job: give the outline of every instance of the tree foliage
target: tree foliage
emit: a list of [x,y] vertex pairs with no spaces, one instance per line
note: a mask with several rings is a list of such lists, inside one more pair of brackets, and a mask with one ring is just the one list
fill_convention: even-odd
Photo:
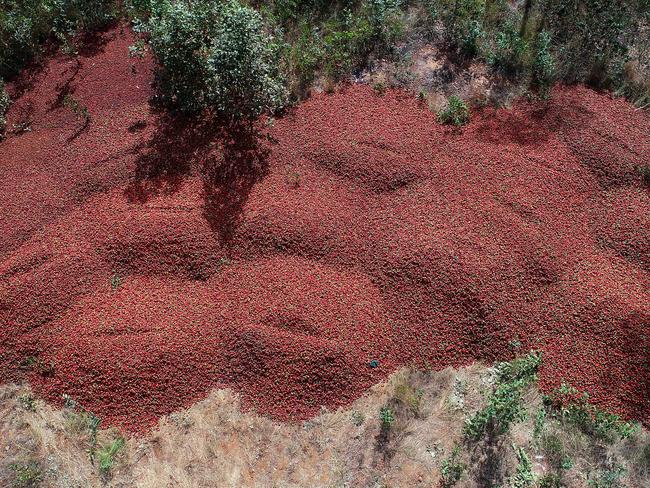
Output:
[[278,50],[273,37],[266,32],[260,13],[236,1],[224,2],[215,2],[204,0],[195,2],[162,0],[154,5],[149,23],[151,48],[158,61],[157,82],[162,101],[173,109],[186,113],[196,113],[206,109],[211,109],[222,115],[235,118],[254,117],[265,111],[273,111],[286,104],[287,94],[278,71]]

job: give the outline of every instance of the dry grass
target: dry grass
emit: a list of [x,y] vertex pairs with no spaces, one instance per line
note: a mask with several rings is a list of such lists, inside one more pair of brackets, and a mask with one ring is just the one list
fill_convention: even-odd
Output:
[[[439,484],[441,464],[457,443],[462,446],[461,459],[470,468],[457,486],[480,487],[495,483],[506,483],[517,466],[512,444],[525,447],[533,460],[535,472],[540,475],[553,469],[551,458],[532,437],[534,418],[520,423],[504,438],[468,443],[463,440],[461,432],[464,419],[485,404],[484,393],[491,388],[489,369],[476,365],[462,370],[447,369],[436,373],[404,369],[396,373],[385,383],[378,385],[348,408],[322,414],[313,419],[297,424],[278,423],[250,412],[241,412],[238,396],[227,390],[215,391],[191,408],[161,419],[158,429],[146,438],[131,438],[115,458],[114,466],[105,474],[89,461],[88,450],[92,443],[88,414],[70,409],[56,410],[38,400],[25,402],[30,394],[27,386],[4,385],[0,391],[0,486],[87,487],[133,487],[150,488],[173,487],[431,487]],[[544,434],[560,437],[566,452],[574,461],[574,467],[564,473],[565,486],[585,486],[586,475],[598,465],[623,464],[628,469],[627,486],[641,486],[648,474],[648,465],[640,461],[649,438],[645,430],[633,440],[606,447],[593,445],[576,433],[547,422]],[[108,445],[120,435],[110,429],[98,433],[98,448]],[[390,409],[396,419],[391,425],[382,427],[379,416],[381,406]],[[525,400],[533,414],[540,403],[540,395],[533,389]],[[17,465],[26,466],[22,473],[36,479],[17,483]]]

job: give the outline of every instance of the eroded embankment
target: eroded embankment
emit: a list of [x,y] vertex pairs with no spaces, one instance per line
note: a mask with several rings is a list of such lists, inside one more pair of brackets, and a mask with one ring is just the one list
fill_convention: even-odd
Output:
[[[153,425],[157,417],[202,398],[214,387],[230,386],[241,392],[246,404],[279,418],[303,418],[318,412],[321,404],[332,407],[350,402],[397,367],[412,362],[434,368],[505,357],[532,348],[544,351],[541,386],[548,389],[564,380],[589,392],[602,407],[648,421],[650,291],[650,191],[643,187],[635,167],[650,164],[650,120],[625,102],[584,88],[557,88],[549,102],[520,103],[510,110],[486,110],[460,131],[437,125],[434,115],[413,98],[395,91],[379,96],[365,86],[352,86],[334,95],[317,95],[283,117],[262,125],[263,138],[206,123],[172,121],[150,108],[151,61],[129,59],[130,33],[114,30],[95,49],[74,60],[59,56],[12,88],[16,100],[9,114],[10,127],[28,123],[32,130],[12,134],[0,146],[0,262],[0,374],[6,381],[26,373],[37,392],[53,402],[67,394],[107,421],[138,431]],[[89,122],[71,112],[67,94],[89,109]]]

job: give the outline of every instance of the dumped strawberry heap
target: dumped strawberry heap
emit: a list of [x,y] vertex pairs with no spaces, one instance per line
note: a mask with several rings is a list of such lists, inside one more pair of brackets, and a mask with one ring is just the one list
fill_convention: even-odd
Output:
[[246,405],[280,419],[300,419],[350,402],[403,364],[435,368],[508,358],[531,349],[544,351],[541,388],[550,389],[564,381],[586,392],[603,408],[648,422],[650,378],[650,192],[643,184],[636,168],[650,164],[650,118],[622,100],[581,87],[556,88],[549,102],[518,102],[512,109],[483,109],[462,131],[438,125],[434,114],[408,94],[392,91],[380,96],[365,86],[348,87],[333,95],[318,94],[281,117],[260,122],[261,137],[239,128],[216,127],[209,122],[173,120],[151,107],[151,59],[129,59],[130,33],[116,29],[105,34],[99,45],[76,60],[61,55],[27,73],[9,88],[15,101],[8,115],[10,134],[0,146],[0,380],[28,378],[38,394],[58,404],[65,393],[103,419],[133,431],[146,431],[159,417],[203,398],[211,388],[230,387],[241,393]]

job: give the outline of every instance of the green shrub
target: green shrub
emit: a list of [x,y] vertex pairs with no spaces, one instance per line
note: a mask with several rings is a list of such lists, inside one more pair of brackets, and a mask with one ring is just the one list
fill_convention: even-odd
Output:
[[115,462],[115,458],[119,452],[124,447],[125,443],[123,438],[120,437],[106,445],[101,446],[97,453],[99,468],[101,473],[107,474],[113,466]]
[[462,53],[468,56],[475,56],[479,51],[479,41],[484,36],[483,23],[483,17],[485,13],[486,5],[485,0],[439,0],[439,4],[437,13],[445,28],[445,37],[448,43]]
[[532,486],[535,481],[535,477],[532,471],[532,463],[529,457],[523,448],[514,446],[518,462],[517,468],[515,473],[511,480],[511,484],[512,488],[526,488]]
[[355,15],[350,11],[346,11],[342,19],[334,19],[325,23],[324,28],[325,34],[323,38],[325,74],[336,80],[364,64],[372,49],[375,31],[366,17]]
[[286,103],[287,94],[278,72],[278,46],[274,44],[272,36],[266,33],[260,14],[251,8],[234,1],[224,3],[201,0],[194,2],[161,0],[155,7],[149,22],[151,37],[151,47],[159,63],[157,78],[161,99],[172,108],[185,113],[196,113],[209,109],[229,118],[254,118],[263,112],[277,110]]
[[528,44],[520,35],[518,30],[512,21],[507,21],[502,30],[497,33],[494,42],[494,46],[488,55],[488,61],[491,66],[505,74],[512,75],[519,73],[524,68],[525,58],[528,52]]
[[465,464],[460,461],[460,446],[455,446],[449,457],[442,461],[440,468],[441,480],[441,485],[445,488],[451,487],[461,480],[462,477],[467,468]]
[[626,471],[624,467],[620,466],[616,466],[611,469],[599,472],[595,476],[591,476],[587,483],[590,488],[615,488],[622,487],[621,478],[625,475]]
[[0,77],[8,78],[15,75],[41,52],[41,44],[53,34],[56,39],[69,45],[71,38],[81,31],[94,30],[103,27],[116,18],[118,11],[117,0],[0,0]]
[[488,399],[488,405],[470,418],[465,420],[463,431],[465,436],[473,440],[479,440],[486,430],[499,434],[504,434],[509,430],[511,423],[526,419],[527,413],[522,401],[523,395],[530,384],[537,380],[537,370],[541,362],[541,353],[532,352],[528,355],[505,363],[501,363],[496,366],[496,382],[495,387]]
[[391,409],[387,407],[381,407],[379,416],[382,429],[389,429],[395,421],[395,416]]
[[9,467],[14,473],[14,478],[12,484],[13,487],[18,488],[30,488],[39,486],[43,476],[40,466],[35,462],[23,462],[21,463],[12,463]]
[[451,96],[448,100],[445,108],[438,113],[438,118],[441,123],[446,124],[452,124],[458,127],[468,123],[470,118],[470,112],[468,106],[463,100],[456,96]]
[[563,383],[560,387],[552,391],[550,395],[544,397],[545,403],[549,409],[563,420],[573,424],[587,434],[607,442],[613,442],[616,438],[625,439],[633,435],[639,427],[635,422],[625,422],[620,416],[603,411],[589,402],[589,395],[585,392],[581,393],[574,388]]
[[534,86],[538,88],[543,97],[548,96],[549,90],[553,83],[555,75],[555,65],[551,51],[551,37],[549,33],[545,31],[541,31],[537,36],[535,41],[534,56],[532,63],[532,82]]
[[5,85],[2,79],[0,77],[0,141],[4,136],[6,128],[6,114],[8,110],[10,103],[10,98],[6,90]]
[[553,37],[559,59],[560,76],[568,82],[586,81],[599,86],[606,86],[620,81],[623,65],[627,59],[629,47],[633,42],[640,24],[639,22],[644,6],[635,0],[584,0],[577,2],[570,0],[543,0],[540,4],[540,14],[545,28]]

